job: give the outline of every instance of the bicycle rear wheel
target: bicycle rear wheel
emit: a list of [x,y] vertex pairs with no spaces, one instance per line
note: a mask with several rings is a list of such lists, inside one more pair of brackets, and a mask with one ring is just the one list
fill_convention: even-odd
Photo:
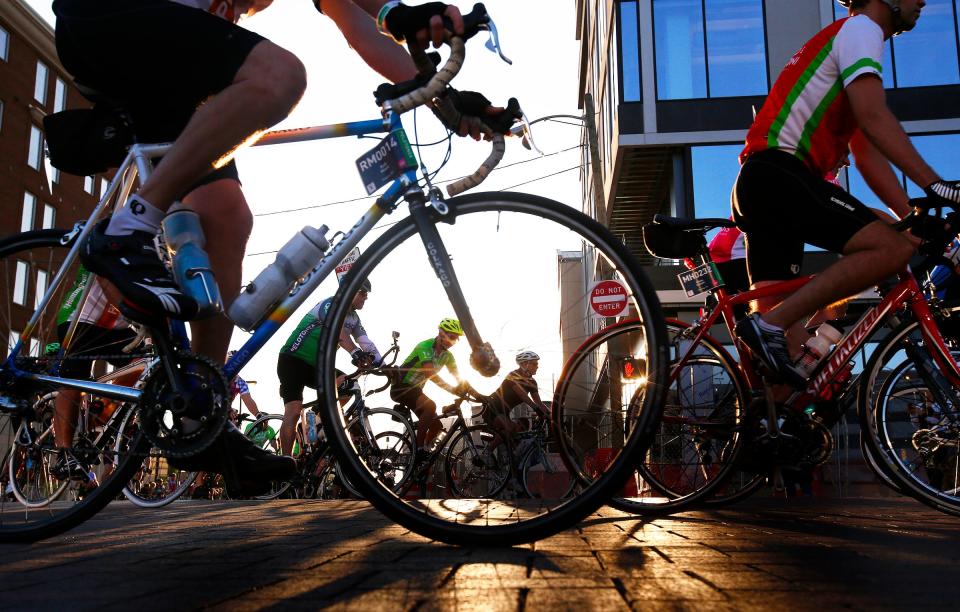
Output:
[[[421,535],[450,543],[472,545],[506,545],[539,539],[568,528],[602,505],[621,484],[647,446],[659,413],[665,362],[663,358],[665,342],[662,316],[656,295],[633,255],[606,228],[570,207],[543,198],[521,194],[493,193],[468,195],[448,201],[449,213],[435,216],[436,229],[451,259],[442,261],[435,237],[420,238],[413,219],[402,220],[377,239],[354,265],[334,299],[320,347],[322,357],[318,385],[326,399],[323,424],[340,456],[341,468],[370,502],[392,519]],[[407,350],[420,341],[437,335],[437,324],[442,318],[457,316],[444,288],[452,282],[451,264],[481,336],[495,348],[503,365],[494,379],[483,378],[468,366],[469,346],[454,347],[461,373],[481,394],[495,391],[519,351],[531,350],[541,355],[539,379],[543,398],[552,395],[552,383],[572,350],[602,323],[591,314],[591,304],[602,312],[611,304],[622,305],[641,321],[639,328],[645,339],[641,366],[647,383],[636,398],[634,411],[610,421],[620,432],[612,438],[601,475],[568,499],[501,500],[479,499],[402,499],[382,484],[365,467],[347,433],[335,401],[334,370],[338,366],[337,335],[328,330],[340,329],[363,279],[368,277],[374,289],[362,312],[365,320],[391,323],[402,312],[401,338],[408,338]],[[449,397],[428,385],[424,390],[439,406],[449,402]],[[591,295],[596,281],[611,280],[611,293]],[[574,464],[590,459],[581,454],[569,453]],[[434,269],[435,261],[444,269],[439,273]],[[375,338],[376,328],[367,328]]]
[[[81,401],[112,407],[113,415],[78,433],[74,441],[73,452],[88,471],[88,476],[80,480],[71,480],[55,500],[39,508],[26,507],[5,491],[0,498],[0,543],[35,541],[57,535],[87,520],[117,496],[142,461],[149,446],[138,432],[134,433],[126,446],[128,453],[119,457],[114,451],[115,437],[125,435],[120,428],[120,420],[133,406],[85,393]],[[20,339],[19,335],[54,277],[62,268],[74,235],[63,230],[50,229],[23,233],[0,241],[0,329],[9,334],[0,344],[4,359]],[[28,439],[16,436],[18,431],[43,432],[43,416],[35,410],[41,398],[57,390],[54,386],[30,383],[23,386],[19,397],[30,407],[21,413],[11,411],[0,413],[0,441],[7,457],[43,454],[43,441],[33,436]],[[57,313],[77,271],[73,264],[47,304],[30,340],[26,342],[15,363],[18,369],[51,374],[58,363],[54,356],[44,355],[44,347],[59,340],[57,329]],[[84,358],[90,355],[75,355],[67,352],[63,358]],[[86,350],[97,352],[97,348],[88,341]],[[8,477],[5,489],[12,485]]]
[[[123,489],[123,495],[136,506],[144,508],[157,508],[165,506],[180,498],[193,485],[198,473],[176,469],[170,465],[157,448],[151,448],[141,465]],[[135,411],[130,411],[121,426],[121,431],[127,432],[127,436],[117,437],[117,452],[120,456],[127,450],[121,447],[137,429]]]

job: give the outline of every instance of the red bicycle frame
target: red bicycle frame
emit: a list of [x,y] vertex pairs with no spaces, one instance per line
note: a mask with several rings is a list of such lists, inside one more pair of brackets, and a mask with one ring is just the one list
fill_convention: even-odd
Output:
[[[818,397],[844,369],[850,358],[891,314],[908,307],[918,323],[927,349],[951,385],[960,386],[960,372],[936,324],[924,294],[912,273],[906,269],[898,275],[899,281],[876,306],[871,307],[841,340],[808,381],[807,388],[792,399]],[[669,372],[669,380],[671,384],[703,340],[708,337],[712,344],[722,349],[719,344],[710,337],[708,332],[722,314],[739,356],[739,368],[750,389],[756,391],[763,390],[762,380],[756,370],[752,356],[734,332],[735,321],[733,307],[746,304],[755,299],[792,293],[810,281],[814,276],[807,276],[732,295],[723,286],[711,291],[719,303],[703,317],[695,327],[697,331],[690,346]]]

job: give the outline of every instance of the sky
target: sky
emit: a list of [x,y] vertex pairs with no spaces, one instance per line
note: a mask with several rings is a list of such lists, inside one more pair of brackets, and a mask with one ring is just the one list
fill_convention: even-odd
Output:
[[[333,229],[348,229],[373,200],[329,205],[366,196],[354,162],[376,144],[376,140],[341,139],[243,150],[237,158],[244,190],[256,220],[244,264],[244,283],[253,279],[287,240],[302,226],[326,224]],[[503,52],[515,62],[510,67],[484,48],[485,34],[468,43],[466,65],[454,84],[457,88],[481,91],[495,103],[504,104],[509,97],[517,97],[530,119],[557,114],[581,115],[577,104],[578,42],[575,38],[574,3],[555,0],[486,0],[485,5],[498,26]],[[331,21],[317,13],[309,0],[276,0],[269,9],[241,23],[296,54],[308,68],[308,88],[300,104],[278,128],[287,128],[371,119],[379,116],[371,92],[384,80],[355,56]],[[502,166],[515,165],[493,173],[479,190],[499,190],[526,183],[513,190],[537,194],[580,208],[579,158],[580,127],[556,122],[541,122],[534,127],[536,141],[546,158],[522,148],[518,140],[510,138]],[[382,347],[388,344],[389,332],[403,322],[402,358],[414,343],[435,333],[436,319],[449,313],[415,312],[417,306],[377,303],[378,282],[384,298],[392,287],[390,279],[375,280],[372,294],[361,316],[372,338]],[[252,393],[263,410],[281,412],[275,358],[282,344],[306,310],[336,290],[336,281],[328,280],[243,370],[242,377],[257,382]],[[435,179],[441,182],[471,173],[487,156],[489,145],[458,138],[453,143],[453,159]],[[556,263],[531,270],[529,262],[523,273],[535,281],[531,293],[556,292]],[[443,134],[429,111],[417,114],[420,142],[433,142]],[[423,148],[423,161],[432,172],[440,165],[446,146]],[[44,18],[53,19],[49,0],[26,0]],[[548,386],[559,364],[541,369],[541,386]],[[236,329],[231,346],[235,348],[247,340],[247,334]],[[408,135],[414,140],[412,116],[404,117]],[[466,352],[460,352],[460,362],[466,362]]]

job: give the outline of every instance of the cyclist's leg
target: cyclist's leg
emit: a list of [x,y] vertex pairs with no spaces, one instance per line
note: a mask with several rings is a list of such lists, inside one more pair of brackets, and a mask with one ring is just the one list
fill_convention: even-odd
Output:
[[[236,176],[229,176],[196,186],[183,200],[184,206],[197,212],[204,230],[206,242],[205,249],[212,265],[226,311],[239,293],[241,284],[241,269],[247,241],[252,230],[253,218]],[[218,363],[224,362],[234,324],[224,313],[210,318],[194,321],[191,325],[193,332],[193,351],[209,357]],[[229,220],[230,232],[222,231],[225,220]]]
[[286,455],[292,455],[293,448],[296,435],[296,425],[302,412],[304,388],[309,385],[310,378],[313,374],[311,368],[304,361],[286,353],[281,353],[278,358],[277,367],[277,372],[280,385],[280,396],[284,403],[284,412],[283,423],[279,431],[281,454]]
[[419,420],[417,430],[417,446],[418,450],[424,449],[436,438],[442,428],[442,424],[436,413],[436,404],[420,392],[415,401],[414,410]]

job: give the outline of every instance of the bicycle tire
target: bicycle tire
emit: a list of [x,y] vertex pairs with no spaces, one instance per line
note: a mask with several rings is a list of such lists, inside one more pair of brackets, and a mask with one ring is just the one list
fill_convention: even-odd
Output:
[[[746,386],[735,363],[721,347],[705,336],[700,350],[692,356],[684,371],[667,384],[663,410],[653,442],[636,464],[636,471],[628,485],[629,495],[614,495],[607,504],[622,511],[645,515],[664,515],[690,509],[706,502],[734,471],[734,463],[743,445],[743,438],[736,430],[746,399]],[[641,388],[621,374],[614,361],[633,358],[637,322],[627,320],[603,329],[583,343],[568,361],[557,387],[554,412],[567,410],[568,397],[578,393],[594,396],[599,392],[594,388],[583,388],[582,380],[613,386],[615,381],[621,390],[620,399],[630,396],[628,401],[632,404],[631,388]],[[704,482],[689,486],[685,478],[692,470],[695,478],[703,463],[682,463],[661,459],[666,448],[687,457],[691,456],[701,458],[702,448],[715,449],[715,455],[724,459]],[[671,364],[678,356],[681,333],[691,326],[669,319],[666,325]],[[718,419],[708,416],[715,412],[718,389],[722,389],[733,400],[724,405],[728,415],[723,422],[713,423]],[[715,374],[708,375],[707,386],[700,380],[698,368],[718,368],[725,378],[718,382]],[[700,434],[702,445],[684,455],[683,451],[690,445],[683,440],[697,441],[697,426],[706,432]],[[593,478],[593,473],[574,473],[581,485]],[[711,437],[721,429],[729,440]],[[697,398],[707,390],[711,399]],[[712,463],[702,469],[709,471],[716,465]],[[679,439],[682,448],[675,448]],[[700,415],[705,409],[710,413]]]
[[[925,443],[915,444],[916,435],[923,429],[931,431],[940,428],[938,424],[923,423],[920,419],[933,418],[951,422],[954,430],[959,418],[957,404],[960,389],[948,389],[946,406],[926,387],[940,385],[950,386],[923,346],[919,323],[908,318],[895,328],[877,347],[867,364],[858,393],[858,412],[867,448],[892,480],[900,486],[902,492],[933,508],[960,517],[960,438],[954,431],[948,459],[953,465],[945,475],[948,490],[941,490],[934,481],[939,479],[929,467],[920,449]],[[909,405],[892,404],[888,398],[903,388],[896,386],[904,380],[906,387],[927,392],[923,414],[915,423]],[[907,342],[917,343],[917,354],[925,362],[919,366],[907,352]],[[931,374],[924,374],[928,366],[932,367]],[[919,424],[931,424],[925,428]]]
[[[264,413],[243,428],[243,434],[262,450],[280,455],[279,433],[283,420],[283,415]],[[253,497],[258,500],[268,500],[275,499],[286,493],[290,488],[292,483],[289,481],[272,483],[270,492]]]
[[[436,230],[455,235],[458,250],[485,254],[475,262],[476,272],[459,280],[466,297],[485,298],[489,288],[489,268],[496,262],[532,257],[531,235],[538,240],[538,257],[546,252],[560,271],[565,269],[557,251],[574,253],[581,265],[579,270],[618,278],[626,289],[627,302],[643,322],[649,348],[644,358],[648,384],[635,420],[631,421],[623,444],[600,477],[576,495],[553,506],[542,506],[504,516],[493,514],[507,508],[501,501],[440,504],[399,498],[372,479],[357,458],[337,408],[334,374],[337,363],[337,335],[329,330],[340,329],[363,279],[368,277],[385,261],[399,267],[394,274],[407,273],[413,279],[422,268],[423,283],[415,283],[417,296],[393,295],[390,304],[406,314],[415,314],[416,308],[402,309],[402,299],[422,298],[421,303],[450,304],[435,271],[431,267],[419,268],[428,264],[413,218],[402,219],[378,238],[353,266],[335,295],[321,339],[317,389],[327,400],[320,415],[345,472],[377,509],[399,524],[429,538],[453,544],[495,546],[534,541],[569,528],[605,503],[632,471],[634,461],[646,451],[658,420],[665,372],[665,332],[663,318],[655,291],[634,257],[609,230],[577,210],[539,196],[508,193],[476,193],[447,200],[448,213],[437,219]],[[578,302],[586,305],[589,289],[568,285]],[[371,280],[375,288],[392,276],[386,265]],[[478,315],[474,305],[476,318],[521,314],[494,312],[494,305]],[[503,291],[522,280],[503,277],[497,289]],[[489,327],[502,335],[514,331],[520,338],[524,329]],[[419,254],[408,259],[401,257],[406,247]],[[500,346],[520,350],[520,346],[511,342]],[[562,362],[562,347],[553,353]],[[586,328],[590,322],[576,321]],[[557,335],[546,340],[557,342]],[[525,319],[534,315],[524,311]]]
[[[123,488],[123,496],[134,505],[143,508],[158,508],[163,507],[180,498],[193,484],[197,477],[197,472],[186,472],[171,468],[156,448],[151,448],[140,469],[133,476]],[[164,489],[158,494],[157,487],[168,487],[168,481],[162,478],[162,472],[167,472],[168,477],[171,473],[176,473],[177,486],[172,490],[168,488]],[[136,411],[131,410],[120,425],[121,431],[127,431],[129,427],[137,427],[132,421],[136,418]],[[116,453],[122,452],[119,446],[123,438],[118,438],[116,445]],[[152,477],[152,481],[142,482],[143,476]],[[144,474],[139,479],[137,474]]]
[[[577,483],[576,479],[569,471],[566,464],[558,454],[554,457],[543,448],[538,449],[535,445],[529,449],[519,463],[518,469],[522,486],[525,493],[532,498],[563,499],[572,493]],[[544,492],[551,487],[555,490],[563,491],[558,495],[545,495]],[[539,459],[539,464],[533,464],[534,459]],[[559,486],[550,482],[551,480],[558,482]],[[554,475],[558,477],[550,478]]]
[[[131,452],[122,458],[110,458],[111,472],[94,488],[77,495],[78,499],[62,500],[31,512],[17,502],[8,502],[6,495],[0,496],[0,543],[16,543],[33,542],[58,535],[86,521],[117,497],[142,460],[139,455],[146,452],[149,447],[142,435],[137,433],[130,446]],[[46,281],[51,280],[60,268],[76,234],[61,229],[50,229],[26,232],[0,240],[0,315],[0,326],[9,330],[20,329],[29,314],[33,300],[18,301],[23,294],[17,285],[16,277],[19,273],[32,287],[42,271]],[[47,307],[50,317],[41,319],[36,331],[37,346],[43,345],[56,339],[56,312],[63,294],[55,292]],[[0,437],[6,437],[14,420],[10,414],[2,413],[0,417]],[[106,470],[109,442],[104,435],[103,448],[94,451],[103,455],[99,458]],[[35,392],[37,397],[53,390],[48,386],[44,388],[38,385]],[[65,292],[70,286],[69,277],[58,289]],[[118,410],[132,410],[133,406],[124,403]],[[33,368],[42,365],[39,360],[33,359]]]
[[[511,477],[513,460],[509,445],[497,431],[486,425],[480,424],[470,426],[456,434],[447,445],[444,456],[444,466],[449,489],[457,498],[470,498],[474,497],[489,498],[495,497],[505,488]],[[476,477],[477,473],[488,473],[491,468],[504,471],[503,475],[492,481],[482,476]],[[490,443],[497,439],[496,446]]]

